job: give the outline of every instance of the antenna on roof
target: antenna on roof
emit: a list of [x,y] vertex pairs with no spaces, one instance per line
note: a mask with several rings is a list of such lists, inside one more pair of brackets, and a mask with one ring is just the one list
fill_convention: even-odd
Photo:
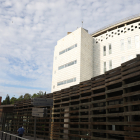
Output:
[[82,22],[82,29],[83,27],[83,20]]

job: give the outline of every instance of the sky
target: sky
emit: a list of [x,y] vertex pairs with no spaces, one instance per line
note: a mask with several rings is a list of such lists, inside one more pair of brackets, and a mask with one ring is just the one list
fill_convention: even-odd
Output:
[[53,65],[53,54],[54,48],[58,40],[67,35],[67,32],[71,32],[82,26],[82,20],[83,22],[83,28],[87,29],[91,33],[110,24],[112,24],[118,21],[134,15],[140,14],[140,0],[75,0],[0,0],[0,95],[4,100],[7,94],[11,97],[18,97],[27,93],[31,94],[40,92],[40,90],[47,93],[51,92],[52,71]]

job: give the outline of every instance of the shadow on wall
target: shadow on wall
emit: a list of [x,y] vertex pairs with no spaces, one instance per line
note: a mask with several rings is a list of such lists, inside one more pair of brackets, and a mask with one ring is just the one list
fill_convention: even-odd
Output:
[[93,59],[94,66],[93,70],[93,74],[94,76],[92,77],[95,77],[99,75],[101,75],[101,59],[100,58],[101,54],[100,54],[102,50],[100,50],[100,43],[96,43],[96,41],[97,40],[93,39],[93,54],[94,52]]

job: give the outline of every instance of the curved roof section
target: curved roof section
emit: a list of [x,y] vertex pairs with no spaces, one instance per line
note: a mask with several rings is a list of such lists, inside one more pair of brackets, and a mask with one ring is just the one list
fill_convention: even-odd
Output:
[[104,27],[92,33],[91,32],[92,37],[96,37],[105,33],[108,31],[111,31],[118,28],[122,27],[126,25],[132,24],[132,23],[140,21],[140,14],[136,15],[135,15],[127,18],[119,21],[117,22]]

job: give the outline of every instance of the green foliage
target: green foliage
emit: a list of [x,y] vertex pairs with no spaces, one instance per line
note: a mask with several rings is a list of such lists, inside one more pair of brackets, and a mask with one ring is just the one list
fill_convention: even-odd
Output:
[[7,95],[5,99],[6,100],[3,100],[2,104],[1,102],[2,105],[13,104],[17,101],[20,101],[33,98],[39,97],[47,94],[45,93],[47,92],[43,93],[43,91],[38,91],[40,92],[36,94],[35,92],[33,95],[32,95],[28,93],[27,93],[24,95],[20,95],[19,98],[12,97],[11,100],[8,94]]
[[20,95],[18,99],[16,100],[21,101],[24,99],[23,95]]
[[5,99],[4,101],[3,99],[2,105],[6,105],[10,104],[10,98],[8,94],[7,95]]
[[34,93],[31,98],[34,98],[38,96],[36,93]]
[[24,95],[24,99],[31,99],[31,95],[28,93],[27,93]]
[[10,101],[12,105],[13,104],[17,101],[17,98],[13,97],[12,97]]

